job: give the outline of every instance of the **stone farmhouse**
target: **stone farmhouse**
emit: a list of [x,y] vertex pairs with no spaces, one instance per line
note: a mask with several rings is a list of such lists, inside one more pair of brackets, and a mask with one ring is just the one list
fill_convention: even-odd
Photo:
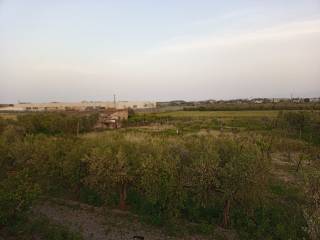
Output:
[[71,114],[77,113],[78,114],[87,114],[93,112],[98,113],[98,119],[94,127],[95,130],[111,129],[118,128],[122,127],[122,122],[128,119],[128,109],[130,108],[135,110],[144,109],[149,109],[156,108],[156,102],[142,101],[134,101],[136,102],[128,101],[107,102],[97,101],[83,101],[78,103],[55,102],[45,103],[28,103],[8,104],[4,104],[0,105],[0,111],[7,112],[5,111],[14,112],[67,112]]
[[99,114],[98,120],[94,128],[96,130],[110,129],[121,128],[122,126],[122,122],[128,119],[128,109],[123,109],[119,110],[113,109],[109,109],[101,112]]

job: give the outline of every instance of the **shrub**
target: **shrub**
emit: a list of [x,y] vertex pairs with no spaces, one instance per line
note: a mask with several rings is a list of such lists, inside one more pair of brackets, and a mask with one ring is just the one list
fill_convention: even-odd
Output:
[[25,218],[27,212],[29,211],[32,204],[37,198],[39,196],[40,190],[38,185],[31,182],[29,177],[26,174],[20,173],[16,175],[14,174],[9,176],[0,182],[0,225],[3,225],[13,227]]
[[320,238],[320,174],[319,170],[318,170],[306,176],[306,187],[307,205],[304,212],[305,217],[307,221],[307,226],[306,231],[309,235],[310,239],[315,240]]

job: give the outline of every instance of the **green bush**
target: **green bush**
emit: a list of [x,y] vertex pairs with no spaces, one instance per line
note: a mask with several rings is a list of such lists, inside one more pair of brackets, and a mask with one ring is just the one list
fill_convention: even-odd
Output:
[[25,129],[26,133],[31,134],[35,134],[40,133],[50,135],[61,135],[65,134],[74,135],[85,132],[91,131],[97,120],[98,116],[97,114],[83,115],[79,114],[63,113],[30,113],[26,114],[18,115],[16,124],[20,126]]
[[303,140],[317,144],[320,144],[320,114],[317,112],[297,111],[292,111],[288,112],[284,111],[285,112],[279,112],[277,119],[277,127],[283,130],[287,136],[303,139]]
[[24,220],[30,208],[39,195],[40,189],[38,185],[31,182],[29,177],[25,174],[20,173],[16,175],[12,173],[13,175],[7,177],[0,182],[0,225],[8,226],[12,227],[16,226],[19,222]]

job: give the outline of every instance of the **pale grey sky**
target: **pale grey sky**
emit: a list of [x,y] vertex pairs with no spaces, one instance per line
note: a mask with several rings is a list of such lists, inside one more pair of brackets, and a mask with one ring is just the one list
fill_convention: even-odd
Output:
[[114,92],[123,100],[159,100],[182,99],[188,100],[265,97],[314,96],[320,96],[320,0],[271,0],[257,1],[249,0],[213,1],[206,0],[192,1],[167,0],[161,1],[128,1],[34,0],[0,0],[0,102],[30,101],[35,102],[58,101],[111,100]]

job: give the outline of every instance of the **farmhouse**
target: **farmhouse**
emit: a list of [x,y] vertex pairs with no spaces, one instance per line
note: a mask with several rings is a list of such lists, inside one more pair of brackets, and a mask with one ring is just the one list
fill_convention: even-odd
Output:
[[128,119],[128,109],[116,110],[118,109],[109,109],[99,113],[98,121],[94,127],[95,130],[112,129],[119,128],[122,126],[122,122]]

